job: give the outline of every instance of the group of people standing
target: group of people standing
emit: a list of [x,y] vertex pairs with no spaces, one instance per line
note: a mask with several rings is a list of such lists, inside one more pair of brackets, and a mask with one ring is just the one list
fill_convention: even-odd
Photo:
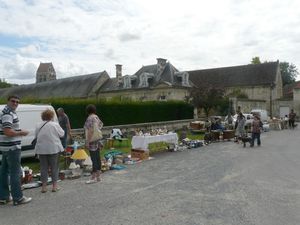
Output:
[[[254,115],[253,121],[251,123],[251,131],[252,135],[251,138],[252,138],[251,142],[250,147],[253,147],[255,139],[257,139],[257,145],[260,146],[261,144],[260,135],[263,128],[263,124],[259,116],[258,115]],[[237,120],[235,126],[236,132],[235,134],[237,138],[237,143],[238,139],[244,136],[248,136],[246,134],[245,126],[246,122],[246,118],[245,117],[241,111],[238,112]],[[288,124],[290,129],[294,129],[295,128],[295,124],[296,114],[292,108],[288,116],[287,114],[284,119],[285,126],[287,127],[287,122]]]
[[[12,201],[14,205],[25,204],[31,202],[32,198],[24,196],[21,189],[21,181],[20,177],[21,165],[21,137],[28,135],[28,131],[20,129],[19,124],[19,120],[16,112],[20,99],[16,94],[8,97],[7,104],[0,114],[0,150],[2,153],[2,161],[0,169],[0,204],[6,204]],[[59,170],[59,154],[64,151],[67,146],[67,138],[71,133],[71,127],[68,117],[62,108],[57,109],[58,123],[54,120],[55,112],[49,109],[45,110],[41,114],[42,123],[38,124],[35,131],[36,140],[35,151],[40,161],[40,166],[42,187],[41,192],[46,194],[48,177],[50,171],[52,182],[52,192],[56,192],[60,189],[57,185]],[[94,129],[96,126],[99,130],[103,128],[103,123],[96,114],[96,106],[91,104],[86,107],[87,118],[84,125],[85,131],[85,143],[86,147],[89,151],[92,162],[92,173],[91,177],[86,183],[88,184],[95,183],[100,181],[101,162],[100,157],[100,151],[103,146],[99,140],[92,140]]]
[[[260,135],[263,128],[263,124],[258,115],[254,115],[253,121],[251,123],[251,138],[250,147],[254,147],[255,138],[256,140],[257,138],[257,145],[260,146],[261,144]],[[238,112],[238,114],[237,119],[235,124],[236,132],[235,134],[237,138],[236,141],[238,143],[240,138],[247,136],[247,134],[245,128],[246,123],[246,119],[242,112]]]

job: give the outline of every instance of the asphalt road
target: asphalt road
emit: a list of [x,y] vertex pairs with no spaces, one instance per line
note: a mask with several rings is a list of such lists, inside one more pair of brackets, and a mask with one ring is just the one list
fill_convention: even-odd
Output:
[[266,132],[262,136],[262,146],[252,148],[229,142],[214,143],[208,146],[181,152],[168,152],[156,155],[154,159],[139,164],[127,166],[126,170],[106,172],[103,177],[103,182],[87,185],[83,182],[88,178],[82,178],[75,180],[65,180],[60,183],[62,190],[56,193],[49,192],[45,194],[40,193],[40,189],[32,189],[24,191],[25,195],[34,197],[32,203],[16,207],[10,205],[0,206],[0,225],[43,225],[75,225],[79,224],[86,225],[92,224],[119,225],[162,225],[166,224],[175,225],[199,225],[235,225],[239,224],[248,225],[300,225],[300,152],[299,145],[300,129],[290,130]]

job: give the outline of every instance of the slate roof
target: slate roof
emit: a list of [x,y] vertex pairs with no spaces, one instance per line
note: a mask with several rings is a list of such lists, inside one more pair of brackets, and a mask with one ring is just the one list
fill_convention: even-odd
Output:
[[95,96],[96,92],[99,88],[109,77],[106,71],[85,75],[71,77],[55,80],[43,82],[35,84],[22,85],[10,88],[0,89],[0,94],[3,98],[7,97],[12,94],[18,94],[21,98],[26,97],[36,97],[42,99],[55,97],[62,98],[74,97],[77,98],[86,98],[91,96]]
[[[135,74],[131,75],[130,76],[130,77],[135,78],[130,89],[130,90],[137,89],[141,89],[154,87],[162,83],[165,83],[171,86],[179,87],[181,86],[182,88],[181,81],[175,76],[175,72],[179,72],[171,63],[167,62],[161,75],[158,74],[157,68],[157,64],[142,66]],[[118,82],[117,78],[112,78],[108,80],[107,81],[99,90],[100,94],[102,92],[118,91],[126,90],[126,88],[123,88],[123,85],[119,85]],[[143,73],[150,73],[154,74],[154,79],[150,82],[148,87],[139,87],[140,79],[140,78]]]
[[43,73],[48,72],[48,68],[51,67],[54,69],[53,65],[51,64],[53,63],[40,63],[40,64],[37,70],[37,73]]
[[272,83],[276,82],[276,77],[277,71],[279,67],[279,62],[268,62],[270,63],[254,64],[244,65],[238,66],[218,68],[208,69],[201,70],[187,71],[189,74],[189,78],[192,83],[198,87],[204,84],[209,84],[217,86],[225,87],[244,86],[254,86],[269,85]]

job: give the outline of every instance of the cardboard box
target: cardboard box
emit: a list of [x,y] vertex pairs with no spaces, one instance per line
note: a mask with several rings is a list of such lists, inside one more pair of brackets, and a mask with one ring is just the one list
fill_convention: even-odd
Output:
[[223,137],[224,141],[225,139],[229,140],[234,138],[235,137],[235,133],[234,130],[227,130],[223,131]]
[[131,152],[131,157],[134,158],[138,158],[142,160],[145,160],[149,158],[149,151],[145,151],[140,149],[132,149]]
[[194,130],[200,130],[205,128],[205,123],[201,121],[193,121],[195,122],[190,122],[190,128]]

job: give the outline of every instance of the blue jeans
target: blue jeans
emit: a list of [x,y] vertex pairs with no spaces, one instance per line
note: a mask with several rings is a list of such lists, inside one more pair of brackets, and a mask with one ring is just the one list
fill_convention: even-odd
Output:
[[257,140],[257,145],[260,146],[261,145],[260,134],[261,133],[252,133],[252,141],[251,146],[254,146],[254,142],[256,138]]
[[[17,201],[21,199],[23,195],[21,188],[21,149],[18,149],[14,150],[6,151],[2,152],[2,161],[0,169],[0,198],[1,200],[5,200],[9,199],[9,194],[11,190],[11,196],[12,194],[13,201]],[[9,183],[10,185],[10,191],[9,189]]]

